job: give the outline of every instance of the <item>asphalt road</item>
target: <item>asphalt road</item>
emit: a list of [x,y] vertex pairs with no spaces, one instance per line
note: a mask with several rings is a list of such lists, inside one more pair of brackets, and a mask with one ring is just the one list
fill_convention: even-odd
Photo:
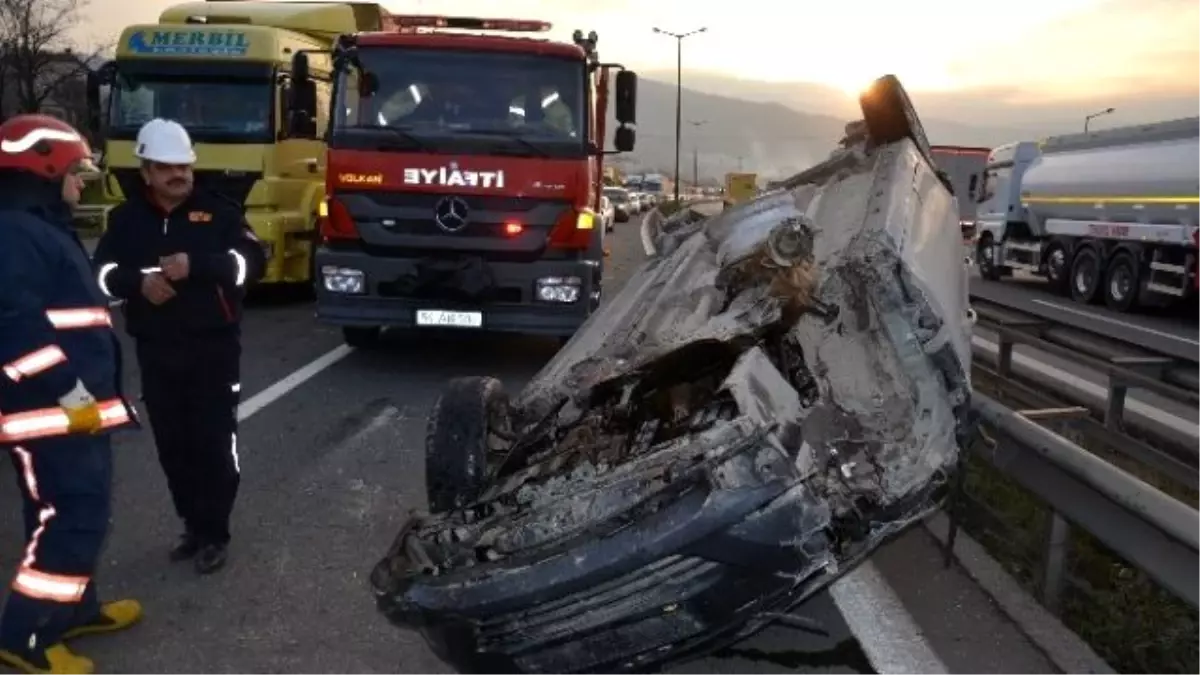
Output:
[[[367,584],[368,571],[390,543],[407,510],[424,506],[422,448],[426,414],[444,380],[455,375],[491,373],[517,389],[555,352],[553,340],[466,334],[393,339],[382,349],[365,352],[342,348],[339,332],[314,322],[310,306],[261,302],[249,311],[244,327],[242,426],[238,435],[243,479],[229,567],[213,577],[198,578],[187,565],[169,565],[165,553],[178,530],[148,431],[118,436],[113,528],[98,576],[105,597],[138,597],[147,609],[145,622],[124,634],[81,639],[76,648],[95,659],[103,672],[447,672],[418,635],[393,628],[376,612]],[[827,637],[776,626],[714,656],[678,667],[677,672],[911,672],[902,664],[924,663],[933,672],[1050,672],[1044,657],[958,567],[943,568],[931,536],[918,527],[880,552],[830,593],[822,593],[797,611],[823,624]],[[0,572],[10,574],[20,555],[19,505],[7,463],[0,470]],[[635,223],[620,224],[609,239],[608,288],[615,289],[643,259]],[[138,392],[135,364],[127,346],[127,390]]]
[[1125,314],[1114,312],[1101,305],[1084,305],[1049,291],[1044,281],[1038,278],[1021,275],[995,282],[983,280],[972,266],[971,291],[972,295],[1093,332],[1195,362],[1200,351],[1200,326],[1195,311],[1187,312],[1159,310],[1145,310],[1139,313]]

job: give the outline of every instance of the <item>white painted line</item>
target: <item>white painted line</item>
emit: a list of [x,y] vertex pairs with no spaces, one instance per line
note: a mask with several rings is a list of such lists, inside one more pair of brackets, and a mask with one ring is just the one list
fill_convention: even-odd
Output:
[[908,673],[943,674],[951,672],[926,642],[921,631],[900,600],[870,561],[866,561],[828,587],[830,595],[876,672],[881,673]]
[[341,345],[336,348],[312,361],[241,403],[238,408],[238,422],[242,421],[250,417],[296,388],[319,373],[345,358],[353,352],[353,348],[346,345]]
[[1052,308],[1057,311],[1061,311],[1085,317],[1110,324],[1177,341],[1196,346],[1200,346],[1200,341],[1145,327],[1079,309],[1066,306],[1040,299],[1033,299],[1032,302]]
[[[1015,365],[1039,372],[1053,379],[1060,381],[1069,387],[1105,401],[1108,394],[1107,388],[1025,355],[1014,352],[1012,361]],[[1181,418],[1131,398],[1127,398],[1126,409],[1179,433],[1194,438],[1200,438],[1200,430],[1197,423]],[[998,344],[978,336],[972,336],[972,344],[994,354],[998,352]]]

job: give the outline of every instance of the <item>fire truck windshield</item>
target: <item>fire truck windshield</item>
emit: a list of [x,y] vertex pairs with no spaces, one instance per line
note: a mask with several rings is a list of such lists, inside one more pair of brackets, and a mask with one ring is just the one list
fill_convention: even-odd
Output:
[[274,139],[273,86],[269,71],[258,77],[236,77],[198,74],[128,73],[123,71],[112,88],[109,105],[109,138],[132,141],[142,124],[156,117],[172,119],[181,123],[188,129],[195,142],[236,143],[272,143]]
[[[332,146],[340,148],[367,142],[372,148],[454,152],[482,152],[537,156],[566,157],[581,156],[587,153],[586,74],[584,62],[546,56],[510,53],[399,47],[362,47],[358,53],[362,67],[378,79],[378,90],[368,98],[358,96],[359,71],[352,69],[338,75]],[[388,143],[386,139],[410,139],[412,148]],[[339,131],[352,130],[355,140]]]

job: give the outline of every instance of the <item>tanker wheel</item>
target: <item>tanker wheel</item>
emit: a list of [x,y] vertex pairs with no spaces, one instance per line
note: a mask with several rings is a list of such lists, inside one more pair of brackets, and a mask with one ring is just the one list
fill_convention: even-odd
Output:
[[1112,258],[1108,264],[1104,287],[1104,302],[1111,309],[1118,312],[1130,312],[1137,308],[1140,294],[1140,275],[1137,262],[1129,252],[1121,252]]
[[1059,295],[1067,295],[1069,291],[1070,277],[1066,247],[1060,243],[1052,243],[1046,250],[1046,277],[1052,290]]
[[1103,282],[1103,271],[1101,259],[1098,253],[1092,247],[1086,247],[1077,251],[1072,262],[1070,277],[1070,293],[1073,300],[1080,303],[1091,304],[1098,302]]
[[1002,275],[1000,269],[994,264],[994,255],[996,245],[992,237],[989,235],[980,239],[976,246],[976,265],[978,266],[981,277],[987,280],[994,281],[1000,280]]
[[436,513],[462,507],[472,502],[481,495],[486,485],[489,455],[504,448],[504,436],[511,436],[508,399],[499,380],[489,377],[463,377],[450,380],[435,404],[429,418],[425,446],[425,464],[426,492],[430,510]]
[[885,75],[874,82],[859,98],[860,105],[870,136],[878,146],[897,142],[907,137],[914,141],[924,156],[932,163],[932,159],[926,134],[908,95],[898,79],[892,75]]

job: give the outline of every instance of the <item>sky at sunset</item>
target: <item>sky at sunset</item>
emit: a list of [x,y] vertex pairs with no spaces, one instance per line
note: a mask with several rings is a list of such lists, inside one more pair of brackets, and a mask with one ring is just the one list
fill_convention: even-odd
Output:
[[[1195,98],[1200,87],[1200,9],[1196,0],[1005,0],[1001,2],[974,2],[959,0],[918,0],[738,1],[660,0],[636,2],[625,0],[417,0],[382,3],[394,12],[437,13],[547,19],[555,24],[554,37],[568,38],[574,28],[599,31],[601,57],[648,71],[675,67],[674,39],[652,33],[653,26],[680,33],[707,26],[706,32],[684,40],[684,68],[767,82],[808,82],[828,85],[849,93],[886,71],[896,73],[911,91],[974,96],[1003,89],[1011,102],[1049,103],[1096,98],[1098,94],[1114,97],[1167,96]],[[84,23],[75,32],[85,43],[111,42],[126,22],[154,21],[162,8],[179,3],[168,0],[90,0]]]

